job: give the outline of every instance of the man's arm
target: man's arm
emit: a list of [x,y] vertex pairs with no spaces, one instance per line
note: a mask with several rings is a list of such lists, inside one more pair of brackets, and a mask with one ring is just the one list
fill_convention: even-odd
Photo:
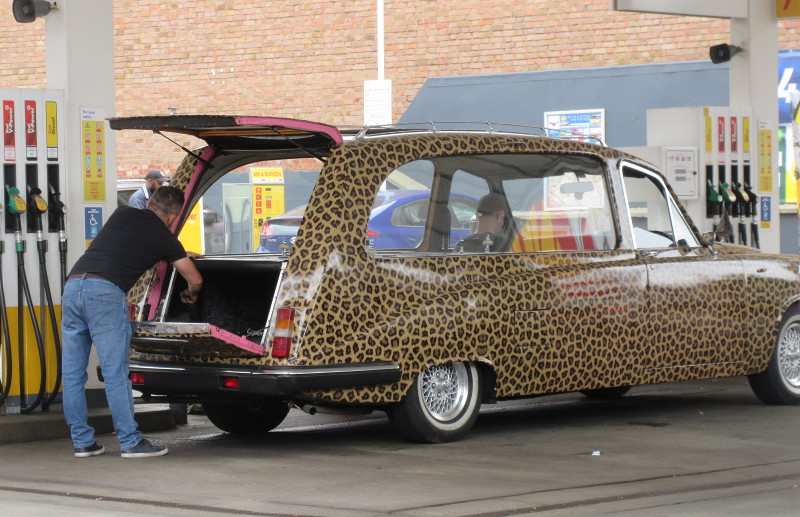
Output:
[[176,269],[187,282],[188,287],[180,293],[181,297],[188,303],[193,303],[197,301],[199,293],[202,288],[203,278],[190,258],[187,256],[172,263]]

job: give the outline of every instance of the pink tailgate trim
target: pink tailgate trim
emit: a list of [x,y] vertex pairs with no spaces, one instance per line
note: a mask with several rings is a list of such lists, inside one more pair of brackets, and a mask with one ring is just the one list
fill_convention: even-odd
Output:
[[[184,193],[184,204],[179,218],[174,221],[170,229],[172,233],[176,233],[178,221],[183,219],[188,208],[186,202],[186,195],[191,192],[199,176],[199,171],[207,165],[204,162],[209,162],[216,152],[213,148],[208,147],[201,155],[201,159],[197,164],[195,169],[192,174],[192,178]],[[151,288],[147,303],[151,306],[149,313],[145,315],[146,321],[151,321],[155,319],[159,299],[160,299],[162,290],[167,282],[160,281],[151,285]],[[165,279],[168,263],[163,260],[159,262],[156,277],[161,280]]]
[[238,336],[230,332],[213,325],[209,325],[210,332],[214,337],[231,344],[237,347],[259,355],[266,355],[266,349],[260,345],[252,342],[241,336]]
[[341,145],[343,141],[342,135],[335,127],[324,124],[309,121],[285,118],[273,117],[236,117],[236,121],[238,125],[254,125],[277,126],[310,131],[324,134],[330,137],[336,145]]

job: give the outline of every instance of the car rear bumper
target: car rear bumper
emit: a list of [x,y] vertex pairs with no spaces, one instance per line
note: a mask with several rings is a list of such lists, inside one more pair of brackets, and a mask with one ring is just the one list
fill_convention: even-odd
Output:
[[[133,389],[140,391],[147,396],[162,395],[173,398],[237,398],[248,399],[268,397],[290,397],[301,392],[320,389],[339,388],[390,383],[398,381],[401,375],[400,368],[397,364],[386,362],[312,366],[290,366],[249,368],[243,367],[208,366],[158,364],[133,360],[129,369],[131,373],[141,373],[145,381],[133,383]],[[233,377],[238,380],[238,388],[225,387]]]

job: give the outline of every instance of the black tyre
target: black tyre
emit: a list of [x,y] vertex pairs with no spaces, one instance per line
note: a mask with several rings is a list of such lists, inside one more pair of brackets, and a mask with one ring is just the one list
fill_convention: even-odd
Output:
[[792,308],[784,317],[781,323],[773,354],[766,370],[748,377],[751,387],[758,398],[765,403],[779,405],[800,405],[800,311],[796,308]]
[[288,403],[277,401],[270,401],[245,405],[214,403],[204,403],[203,407],[206,415],[213,425],[224,431],[236,434],[268,432],[282,423],[289,411]]
[[601,388],[582,390],[579,392],[590,399],[603,400],[615,399],[621,397],[630,391],[631,387],[629,386],[618,386],[620,387]]
[[458,440],[472,428],[477,417],[480,406],[481,378],[475,365],[471,363],[457,362],[435,366],[420,373],[405,398],[399,403],[391,407],[388,412],[393,426],[400,434],[413,441],[424,443],[440,443]]

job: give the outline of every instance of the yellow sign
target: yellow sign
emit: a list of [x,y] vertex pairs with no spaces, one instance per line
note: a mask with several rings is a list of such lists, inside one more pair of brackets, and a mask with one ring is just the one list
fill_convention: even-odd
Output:
[[183,245],[185,250],[201,254],[205,252],[203,249],[203,226],[201,218],[201,209],[202,201],[195,204],[186,221],[183,226],[179,235],[179,240]]
[[800,0],[775,0],[776,10],[775,8],[776,18],[779,19],[796,18],[800,17]]
[[773,192],[772,155],[772,130],[768,129],[758,129],[758,157],[759,179],[759,189],[761,193]]
[[704,121],[705,125],[705,151],[707,160],[707,164],[713,163],[712,157],[713,147],[712,120],[708,113],[707,107],[704,111],[705,111]]
[[81,108],[81,134],[82,158],[83,202],[104,202],[106,198],[106,168],[105,137],[104,133],[105,123],[102,109]]
[[253,185],[252,197],[253,215],[252,221],[253,237],[253,251],[257,251],[260,244],[260,234],[263,224],[267,219],[281,214],[285,212],[285,206],[284,202],[285,188],[283,185]]
[[56,102],[50,101],[45,102],[46,124],[46,136],[47,158],[49,160],[58,160],[58,138],[57,115],[57,106]]
[[284,184],[283,169],[279,167],[254,167],[250,169],[252,182],[254,184]]

